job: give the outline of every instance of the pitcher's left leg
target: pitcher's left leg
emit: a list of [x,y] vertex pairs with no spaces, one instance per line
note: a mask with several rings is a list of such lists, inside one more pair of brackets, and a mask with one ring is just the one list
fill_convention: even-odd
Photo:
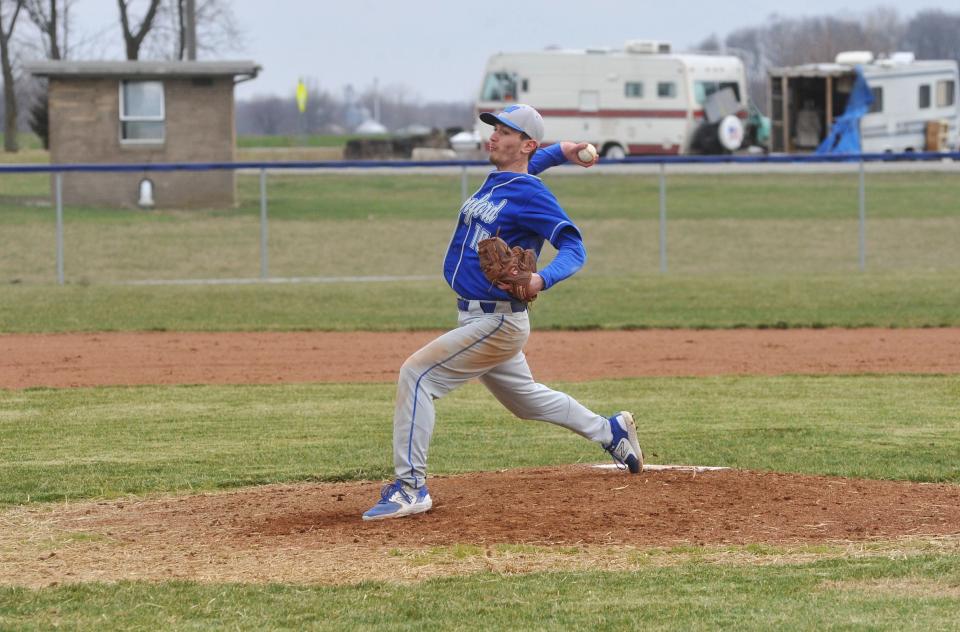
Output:
[[480,378],[483,383],[502,404],[519,418],[544,421],[560,425],[597,443],[613,457],[616,462],[626,467],[632,473],[641,472],[643,465],[643,456],[639,444],[634,420],[631,413],[622,411],[608,418],[591,411],[569,395],[535,382],[522,351],[506,362],[496,367]]
[[514,357],[491,370],[479,379],[502,404],[516,416],[525,419],[544,421],[560,425],[604,446],[611,441],[612,436],[607,418],[591,411],[567,394],[550,388],[534,381],[524,354],[520,352]]

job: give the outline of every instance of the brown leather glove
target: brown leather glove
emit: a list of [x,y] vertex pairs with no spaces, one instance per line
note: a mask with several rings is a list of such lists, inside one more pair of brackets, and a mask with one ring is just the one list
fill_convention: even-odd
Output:
[[529,295],[529,286],[533,273],[537,272],[536,263],[536,253],[530,249],[523,249],[518,246],[512,248],[502,239],[498,235],[478,242],[478,253],[481,270],[487,279],[499,287],[508,286],[503,288],[513,297],[524,302],[530,302],[536,298]]

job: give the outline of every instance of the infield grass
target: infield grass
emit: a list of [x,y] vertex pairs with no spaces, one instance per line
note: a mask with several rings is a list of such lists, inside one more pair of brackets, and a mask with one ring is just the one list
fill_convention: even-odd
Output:
[[366,582],[351,586],[199,584],[190,582],[86,584],[37,589],[0,588],[0,627],[37,631],[65,626],[80,630],[121,629],[215,629],[408,630],[718,630],[799,630],[852,629],[891,630],[955,630],[960,598],[960,555],[920,556],[831,560],[805,564],[773,564],[757,567],[694,563],[622,573],[596,572],[560,572],[510,576],[487,574],[430,580],[414,585]]
[[[8,504],[174,491],[208,490],[274,482],[392,478],[391,422],[395,390],[394,385],[327,385],[151,387],[0,391],[0,503]],[[682,463],[884,479],[960,482],[960,379],[956,376],[837,376],[829,377],[656,378],[590,382],[556,385],[591,409],[610,414],[622,408],[635,411],[642,443],[651,463]],[[607,462],[606,455],[594,444],[553,425],[514,419],[480,385],[469,385],[438,402],[438,424],[431,447],[431,472],[437,474],[581,462]]]

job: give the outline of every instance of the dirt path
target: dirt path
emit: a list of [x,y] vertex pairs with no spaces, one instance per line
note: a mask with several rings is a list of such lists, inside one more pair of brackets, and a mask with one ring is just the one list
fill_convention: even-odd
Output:
[[[398,368],[408,355],[436,336],[437,332],[369,333],[112,333],[37,335],[0,335],[0,388],[157,384],[259,384],[331,381],[339,382],[395,381]],[[540,381],[601,379],[606,377],[882,373],[960,373],[960,328],[931,329],[713,330],[659,330],[570,332],[534,331],[526,350],[534,374]]]

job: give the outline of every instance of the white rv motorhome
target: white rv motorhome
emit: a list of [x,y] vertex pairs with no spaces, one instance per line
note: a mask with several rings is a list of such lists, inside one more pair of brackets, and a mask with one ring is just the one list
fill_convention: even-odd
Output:
[[877,59],[868,51],[851,51],[837,55],[836,62],[770,69],[769,90],[772,124],[771,149],[776,152],[812,151],[823,141],[836,119],[844,112],[855,78],[854,67],[859,65],[875,100],[860,122],[861,148],[864,153],[906,152],[929,150],[940,151],[958,148],[960,121],[960,85],[957,62],[953,60],[915,60],[913,53],[894,53],[887,58]]
[[[513,102],[527,103],[538,109],[544,118],[549,143],[569,138],[593,143],[606,158],[621,158],[629,154],[680,154],[692,152],[729,151],[740,147],[747,104],[745,72],[741,60],[732,56],[696,54],[672,54],[667,43],[646,41],[630,41],[624,49],[552,50],[495,54],[488,62],[476,106],[478,113],[501,109]],[[477,130],[482,141],[490,137],[490,126],[480,125]]]

